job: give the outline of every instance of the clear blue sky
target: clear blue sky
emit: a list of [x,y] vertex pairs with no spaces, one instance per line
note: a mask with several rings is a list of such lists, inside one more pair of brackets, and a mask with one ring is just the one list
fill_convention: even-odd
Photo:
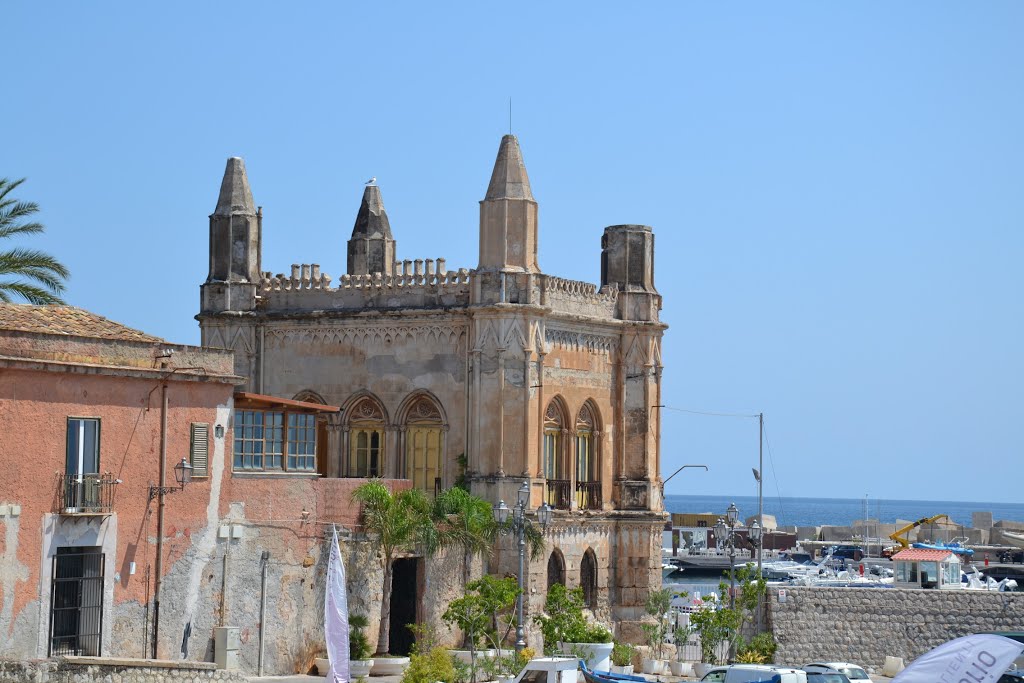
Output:
[[[765,414],[772,459],[766,454],[766,494],[1011,501],[1021,500],[1024,240],[1024,3],[892,2],[888,3],[480,3],[5,3],[0,54],[6,67],[0,176],[28,177],[20,196],[40,203],[48,234],[32,243],[58,255],[71,267],[70,302],[179,343],[198,343],[198,286],[206,278],[208,223],[227,156],[244,156],[257,203],[265,207],[263,267],[281,273],[293,262],[319,262],[335,279],[344,267],[344,248],[366,178],[377,176],[402,258],[446,256],[450,268],[476,264],[478,207],[507,118],[508,97],[541,215],[541,267],[551,274],[597,282],[602,227],[625,222],[652,224],[657,234],[657,284],[665,299],[665,402],[669,407]],[[756,421],[665,412],[662,469],[707,462],[709,473],[687,470],[669,484],[668,493],[752,494],[757,451]]]

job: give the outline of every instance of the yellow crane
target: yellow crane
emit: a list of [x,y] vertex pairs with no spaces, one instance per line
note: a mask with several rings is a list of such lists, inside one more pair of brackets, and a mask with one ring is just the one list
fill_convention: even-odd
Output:
[[899,543],[902,549],[906,549],[910,547],[909,540],[904,537],[908,532],[921,525],[935,522],[944,518],[949,524],[953,521],[945,514],[938,514],[933,516],[920,519],[909,524],[897,530],[889,536],[890,539]]

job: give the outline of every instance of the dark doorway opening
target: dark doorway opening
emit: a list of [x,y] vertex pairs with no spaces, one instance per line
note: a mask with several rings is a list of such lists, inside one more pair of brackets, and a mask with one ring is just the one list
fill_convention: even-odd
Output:
[[417,623],[418,583],[418,558],[403,558],[394,560],[389,633],[391,654],[400,655],[408,655],[412,651],[415,640],[414,635],[407,625]]
[[104,587],[104,555],[99,547],[60,547],[53,559],[51,586],[51,609],[49,655],[99,656],[101,652],[102,619]]
[[549,590],[554,584],[559,583],[565,586],[565,566],[564,559],[560,551],[557,548],[551,552],[547,566],[547,585]]

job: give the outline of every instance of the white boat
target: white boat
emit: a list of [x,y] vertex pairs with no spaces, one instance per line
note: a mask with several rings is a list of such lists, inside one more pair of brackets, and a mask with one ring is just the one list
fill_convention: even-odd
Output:
[[1006,542],[1015,547],[1024,549],[1024,532],[1000,530],[1002,535]]

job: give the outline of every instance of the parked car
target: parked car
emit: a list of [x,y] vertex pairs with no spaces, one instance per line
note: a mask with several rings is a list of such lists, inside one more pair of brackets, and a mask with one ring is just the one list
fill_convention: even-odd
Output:
[[807,679],[808,683],[851,683],[849,678],[845,674],[837,673],[815,672],[807,672]]
[[805,672],[833,673],[838,673],[843,674],[851,681],[871,681],[870,677],[864,669],[858,665],[846,662],[816,662],[805,665],[803,668]]
[[1024,670],[1013,669],[1003,674],[998,680],[997,683],[1024,683]]
[[806,674],[803,670],[775,666],[735,664],[726,666],[715,667],[706,673],[700,682],[717,683],[809,683]]

